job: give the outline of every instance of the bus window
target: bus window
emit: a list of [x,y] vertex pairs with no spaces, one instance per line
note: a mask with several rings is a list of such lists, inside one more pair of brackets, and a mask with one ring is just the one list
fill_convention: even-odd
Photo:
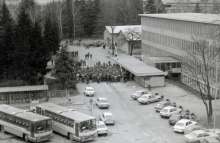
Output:
[[44,131],[51,130],[52,124],[51,120],[43,120],[45,121],[36,122],[34,125],[34,131],[35,133],[39,133]]
[[96,126],[95,121],[96,120],[87,120],[89,121],[84,121],[80,123],[80,132],[82,132],[88,130],[95,129]]

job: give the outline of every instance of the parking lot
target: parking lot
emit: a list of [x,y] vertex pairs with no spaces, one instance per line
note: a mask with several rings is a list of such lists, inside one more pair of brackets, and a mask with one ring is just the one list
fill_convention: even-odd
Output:
[[[90,114],[98,118],[102,111],[109,111],[113,113],[114,118],[116,122],[114,126],[108,126],[109,130],[108,136],[99,137],[93,142],[100,143],[169,143],[185,143],[184,138],[182,134],[178,134],[174,133],[172,127],[168,123],[168,119],[161,119],[158,113],[154,112],[154,106],[158,103],[154,103],[147,105],[140,105],[138,102],[131,99],[130,95],[137,90],[144,89],[137,84],[133,81],[125,82],[115,82],[89,83],[88,85],[84,83],[79,83],[77,86],[79,94],[70,96],[71,100],[70,102],[66,97],[58,98],[52,98],[48,101],[55,103],[75,109],[85,113]],[[200,122],[204,124],[206,114],[204,106],[201,100],[190,92],[181,88],[173,83],[166,82],[166,86],[152,89],[154,92],[158,92],[164,95],[164,99],[169,98],[172,102],[176,102],[178,105],[182,105],[184,109],[188,109],[199,117]],[[90,65],[94,64],[96,62],[101,60],[106,62],[110,60],[106,51],[100,48],[93,48],[89,49],[82,49],[79,54],[82,58],[85,53],[89,52],[95,55],[92,59],[88,61]],[[94,102],[97,97],[106,97],[111,104],[109,109],[99,109],[94,105],[91,111],[90,99],[92,98]],[[22,140],[11,135],[0,133],[0,143],[23,143]],[[55,133],[52,138],[49,142],[54,143],[70,143],[70,140]],[[96,93],[95,97],[86,97],[82,94],[86,86],[91,86],[95,88]],[[220,112],[218,107],[220,107],[220,102],[219,104],[217,100],[214,105],[215,113],[217,118],[218,119]],[[219,129],[219,121],[217,120],[216,125]],[[70,46],[70,51],[72,51],[81,48],[79,47],[72,50]],[[19,108],[23,106],[28,107],[28,105],[18,105]]]

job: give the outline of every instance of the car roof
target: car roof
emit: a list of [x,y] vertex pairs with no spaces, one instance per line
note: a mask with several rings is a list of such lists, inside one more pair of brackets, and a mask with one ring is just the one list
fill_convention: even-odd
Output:
[[104,116],[112,116],[112,113],[110,112],[103,112]]
[[191,121],[188,119],[182,119],[177,122],[181,123],[185,123]]
[[163,108],[166,109],[172,109],[176,107],[171,106],[167,106]]
[[138,90],[135,92],[146,92],[147,91],[148,93],[148,90]]
[[152,96],[152,93],[146,93],[148,94],[144,94],[141,96]]
[[196,130],[191,133],[197,134],[206,133],[210,133],[204,130]]
[[85,88],[87,89],[95,89],[93,87],[89,86],[87,87]]
[[105,97],[99,97],[96,99],[103,100],[107,100],[107,98]]

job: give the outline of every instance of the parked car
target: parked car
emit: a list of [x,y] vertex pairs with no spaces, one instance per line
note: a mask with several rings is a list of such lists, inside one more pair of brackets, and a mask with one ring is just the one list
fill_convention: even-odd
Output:
[[84,93],[85,96],[94,96],[95,95],[95,91],[93,87],[86,87],[83,93]]
[[189,110],[184,111],[182,110],[181,112],[176,114],[172,114],[169,119],[169,124],[171,125],[175,125],[176,123],[177,122],[182,119],[189,119],[195,121],[197,121],[197,118],[194,113],[190,113]]
[[148,104],[149,103],[149,99],[152,98],[153,95],[150,93],[149,94],[145,94],[138,98],[137,101],[141,104]]
[[184,135],[185,139],[187,143],[201,143],[199,142],[207,137],[211,137],[216,135],[211,132],[205,131],[207,130],[196,130],[188,134]]
[[175,123],[182,119],[182,117],[181,113],[175,113],[177,114],[172,114],[169,118],[169,124],[173,126],[173,125],[177,124]]
[[102,121],[107,125],[114,125],[115,123],[115,119],[114,121],[113,116],[111,112],[103,112],[100,116],[100,120]]
[[163,118],[168,118],[173,114],[180,113],[181,111],[181,109],[176,107],[170,106],[166,106],[168,107],[164,107],[160,112],[160,116]]
[[150,98],[149,97],[147,102],[148,104],[151,103],[158,102],[162,100],[163,100],[164,96],[163,95],[159,95],[159,93],[157,93],[153,94]]
[[174,132],[183,133],[184,133],[184,131],[187,127],[192,126],[196,124],[197,124],[197,122],[186,119],[182,119],[178,121],[173,128],[174,130]]
[[139,90],[137,91],[131,95],[131,98],[135,100],[136,100],[143,95],[149,93],[149,91],[145,90]]
[[100,97],[96,99],[96,104],[98,108],[103,109],[108,109],[110,107],[110,103],[109,105],[107,98],[101,97]]
[[184,129],[184,134],[188,134],[196,130],[204,130],[205,128],[197,124],[195,124],[190,126],[189,126]]
[[154,107],[156,112],[160,112],[164,107],[168,106],[172,105],[171,104],[170,100],[166,99],[168,100],[163,101],[159,103]]
[[219,137],[215,137],[209,136],[207,137],[206,137],[202,139],[201,139],[200,143],[220,143],[220,138]]
[[108,133],[108,129],[104,122],[102,121],[98,121],[96,122],[97,130],[97,134],[100,135],[107,135]]

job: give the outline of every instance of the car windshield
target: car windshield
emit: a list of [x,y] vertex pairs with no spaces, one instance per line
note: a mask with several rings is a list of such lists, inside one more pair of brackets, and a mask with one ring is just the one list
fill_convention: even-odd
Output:
[[161,111],[167,113],[169,110],[168,109],[164,109]]
[[94,91],[94,89],[92,88],[88,88],[85,90],[90,91]]
[[98,124],[97,127],[100,128],[105,128],[105,125],[103,124]]
[[92,130],[96,128],[96,124],[95,120],[90,120],[86,121],[80,122],[80,126],[78,127],[80,127],[80,131],[82,132]]
[[175,120],[180,118],[180,115],[176,114],[173,114],[170,118],[171,120]]
[[113,119],[112,115],[105,115],[106,120],[107,119],[111,119],[109,120]]
[[179,122],[175,125],[182,127],[186,124]]
[[97,99],[101,102],[107,102],[107,99],[103,98]]

